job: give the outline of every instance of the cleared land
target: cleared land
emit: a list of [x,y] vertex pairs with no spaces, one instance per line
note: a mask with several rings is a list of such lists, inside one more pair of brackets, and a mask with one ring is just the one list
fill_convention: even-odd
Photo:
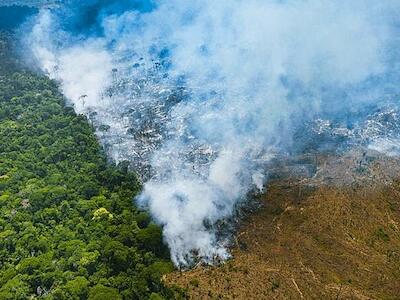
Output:
[[167,284],[175,284],[187,289],[190,298],[195,299],[400,299],[400,182],[397,178],[399,171],[399,161],[372,153],[353,151],[339,157],[315,157],[317,172],[311,177],[286,176],[270,181],[267,193],[259,198],[263,206],[253,215],[244,221],[236,237],[236,246],[232,249],[233,259],[218,267],[199,267],[191,271],[174,273],[165,278]]

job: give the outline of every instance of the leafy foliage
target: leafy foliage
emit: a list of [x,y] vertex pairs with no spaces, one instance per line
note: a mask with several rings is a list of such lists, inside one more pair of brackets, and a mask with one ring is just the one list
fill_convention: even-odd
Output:
[[[84,116],[75,114],[71,108],[65,106],[56,84],[47,78],[24,71],[7,71],[0,69],[0,299],[25,299],[30,298],[55,299],[158,299],[179,297],[177,293],[165,288],[159,277],[172,270],[167,249],[163,246],[160,228],[152,223],[146,213],[137,210],[131,201],[140,189],[136,176],[125,169],[108,164],[91,127]],[[2,63],[9,56],[1,53],[0,65],[6,66],[10,61]]]

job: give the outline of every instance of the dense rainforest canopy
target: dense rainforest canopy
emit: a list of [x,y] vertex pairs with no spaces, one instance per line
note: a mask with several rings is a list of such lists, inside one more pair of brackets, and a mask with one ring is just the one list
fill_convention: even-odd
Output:
[[56,83],[46,78],[21,69],[11,53],[7,35],[2,34],[0,41],[0,299],[148,299],[178,298],[182,293],[165,288],[160,279],[162,275],[172,270],[168,250],[163,244],[160,227],[152,223],[148,215],[134,207],[132,200],[141,187],[135,176],[122,164],[115,166],[108,163],[88,121],[84,116],[75,114],[72,108],[65,105],[63,97],[59,94]]

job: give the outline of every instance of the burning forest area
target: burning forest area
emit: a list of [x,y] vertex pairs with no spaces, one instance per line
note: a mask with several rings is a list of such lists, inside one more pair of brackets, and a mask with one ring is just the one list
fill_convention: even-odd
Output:
[[309,0],[305,1],[251,0],[220,1],[210,0],[86,0],[0,0],[0,299],[336,299],[398,299],[400,294],[400,50],[399,45],[400,5],[398,0],[370,1]]

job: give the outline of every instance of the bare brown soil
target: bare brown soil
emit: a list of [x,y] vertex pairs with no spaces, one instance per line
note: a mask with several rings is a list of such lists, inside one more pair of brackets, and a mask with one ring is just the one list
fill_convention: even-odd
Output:
[[318,160],[318,172],[311,178],[280,178],[269,183],[267,193],[259,198],[263,205],[261,209],[244,221],[236,237],[236,245],[232,250],[233,259],[218,267],[198,267],[189,271],[170,274],[165,280],[169,285],[177,285],[188,290],[190,299],[400,299],[400,184],[397,178],[400,164],[397,160],[357,152],[338,158],[326,157]]

